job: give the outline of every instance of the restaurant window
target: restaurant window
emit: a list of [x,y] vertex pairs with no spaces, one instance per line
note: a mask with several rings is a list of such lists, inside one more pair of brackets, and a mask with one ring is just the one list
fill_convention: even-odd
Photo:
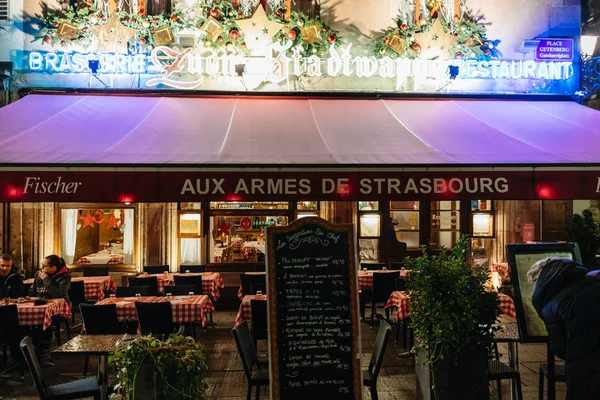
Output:
[[302,201],[297,203],[296,208],[297,208],[296,215],[296,219],[307,217],[320,217],[319,206],[319,201]]
[[265,262],[265,240],[266,228],[272,226],[286,226],[289,221],[289,202],[211,202],[209,253],[209,263]]
[[134,255],[134,209],[130,208],[65,208],[61,209],[61,253],[67,264],[132,264]]
[[432,248],[439,248],[444,247],[449,248],[453,248],[460,234],[460,201],[435,201],[431,203],[431,235],[430,240]]
[[202,256],[202,240],[203,232],[202,215],[201,211],[195,211],[201,209],[201,203],[179,203],[180,210],[178,216],[178,227],[179,253],[180,265],[190,265],[201,264]]
[[495,245],[495,212],[492,200],[471,200],[471,254],[473,263],[479,265],[490,267]]
[[379,211],[379,202],[373,201],[362,201],[358,203],[359,227],[358,228],[359,242],[359,257],[361,262],[366,263],[373,263],[380,262],[381,230],[381,215]]
[[419,223],[420,217],[420,205],[418,201],[392,201],[390,204],[390,217],[395,237],[397,241],[407,243],[407,250],[418,250],[420,243],[419,237],[420,233],[420,227]]

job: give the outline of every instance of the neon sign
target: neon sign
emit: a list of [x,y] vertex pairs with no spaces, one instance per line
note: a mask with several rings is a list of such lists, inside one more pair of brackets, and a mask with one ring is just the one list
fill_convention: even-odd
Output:
[[[148,73],[160,75],[147,81],[146,86],[163,85],[180,89],[195,89],[204,83],[202,76],[220,76],[239,77],[236,66],[243,65],[246,71],[243,76],[248,89],[254,89],[264,82],[280,83],[293,76],[324,77],[353,77],[364,79],[375,77],[395,79],[396,90],[400,89],[407,78],[424,79],[447,79],[449,66],[459,66],[458,79],[483,80],[487,79],[500,80],[539,79],[561,81],[569,80],[574,74],[573,63],[564,61],[502,60],[483,61],[458,59],[450,60],[426,60],[383,57],[378,59],[372,56],[352,56],[352,43],[337,49],[332,45],[329,50],[329,57],[303,56],[301,46],[291,49],[291,41],[284,45],[276,43],[267,46],[266,56],[246,57],[241,55],[216,53],[193,54],[190,48],[181,51],[163,46],[155,47],[150,54],[121,55],[117,54],[100,54],[97,58],[94,54],[66,53],[49,53],[31,52],[29,56],[29,67],[32,72],[75,73],[89,72],[88,59],[100,58],[100,74],[141,74]],[[200,75],[196,80],[178,80],[179,74]]]

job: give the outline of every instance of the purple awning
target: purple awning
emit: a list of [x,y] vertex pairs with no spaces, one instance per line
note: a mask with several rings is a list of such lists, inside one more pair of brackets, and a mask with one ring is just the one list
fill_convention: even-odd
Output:
[[190,164],[264,164],[268,165],[295,164],[358,165],[381,164],[401,165],[544,164],[600,163],[600,113],[572,102],[491,100],[401,100],[265,98],[225,97],[218,98],[75,95],[47,95],[33,94],[0,109],[0,163],[49,164]]

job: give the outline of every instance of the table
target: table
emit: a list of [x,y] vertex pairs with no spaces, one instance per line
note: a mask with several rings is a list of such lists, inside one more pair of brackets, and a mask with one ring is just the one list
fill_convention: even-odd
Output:
[[[20,326],[40,326],[44,330],[50,326],[52,322],[51,318],[54,316],[62,316],[67,319],[71,319],[71,310],[69,305],[63,297],[58,299],[46,299],[49,301],[44,305],[35,306],[33,300],[27,300],[22,303],[16,303],[17,307],[19,322]],[[0,306],[4,306],[4,302],[2,302]]]
[[[409,296],[405,292],[393,291],[384,308],[397,307],[397,311],[394,318],[394,322],[407,318],[409,315]],[[499,292],[497,293],[500,303],[501,314],[505,315],[514,319],[516,319],[516,314],[514,302],[509,296]]]
[[251,309],[250,300],[256,300],[267,301],[267,295],[259,295],[261,296],[253,295],[247,295],[243,297],[242,302],[240,306],[234,323],[234,327],[238,325],[244,321],[251,321]]
[[186,273],[157,275],[158,291],[160,292],[164,292],[164,286],[168,286],[175,285],[174,278],[175,275],[182,276],[202,276],[202,292],[210,295],[213,301],[218,301],[220,294],[219,289],[226,287],[220,273],[212,272],[204,272],[202,273]]
[[[243,289],[241,285],[240,286],[238,292],[238,297],[241,301],[244,298]],[[266,275],[266,272],[247,272],[244,274],[249,275]]]
[[362,270],[358,270],[358,281],[359,289],[363,290],[368,289],[373,289],[373,272],[382,273],[396,273],[400,272],[400,277],[405,279],[408,275],[408,270],[375,270],[377,271],[371,270],[366,271]]
[[135,301],[156,303],[161,302],[171,302],[174,323],[188,323],[200,321],[204,328],[206,324],[206,312],[215,312],[214,306],[210,299],[207,295],[195,295],[193,296],[145,296],[137,297],[109,298],[96,303],[97,305],[116,304],[117,309],[118,320],[137,320],[137,313],[135,307]]
[[124,349],[130,341],[138,336],[127,334],[123,335],[119,334],[115,335],[89,335],[83,334],[77,336],[53,351],[56,354],[76,354],[90,356],[98,356],[98,380],[100,385],[101,399],[107,399],[108,374],[107,370],[108,366],[108,358],[109,354],[115,351]]
[[[70,280],[73,282],[82,281],[84,282],[85,299],[89,301],[101,300],[104,299],[104,290],[106,290],[114,292],[116,289],[116,285],[112,277],[108,276],[99,276],[97,277],[74,277]],[[25,284],[33,284],[34,280],[33,278],[24,281]]]
[[102,250],[102,251],[95,253],[90,254],[79,258],[76,262],[76,264],[119,264],[123,263],[123,253],[110,253],[106,250]]

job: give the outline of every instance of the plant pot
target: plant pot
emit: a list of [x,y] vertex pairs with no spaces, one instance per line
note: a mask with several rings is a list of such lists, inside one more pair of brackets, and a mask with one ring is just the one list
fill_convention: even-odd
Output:
[[[146,357],[139,369],[135,381],[135,385],[134,400],[162,399],[167,400],[189,400],[190,396],[183,395],[189,392],[190,383],[189,380],[182,381],[168,382],[168,384],[162,383],[162,380],[158,377],[158,371],[155,371],[155,366],[154,361],[151,357]],[[177,365],[163,365],[164,368],[177,368]],[[155,372],[157,373],[155,381]]]
[[489,400],[489,389],[487,377],[488,371],[488,354],[486,349],[475,349],[459,354],[456,365],[452,355],[442,360],[436,361],[431,369],[423,364],[428,354],[422,353],[417,354],[416,363],[417,389],[417,398],[424,400]]

